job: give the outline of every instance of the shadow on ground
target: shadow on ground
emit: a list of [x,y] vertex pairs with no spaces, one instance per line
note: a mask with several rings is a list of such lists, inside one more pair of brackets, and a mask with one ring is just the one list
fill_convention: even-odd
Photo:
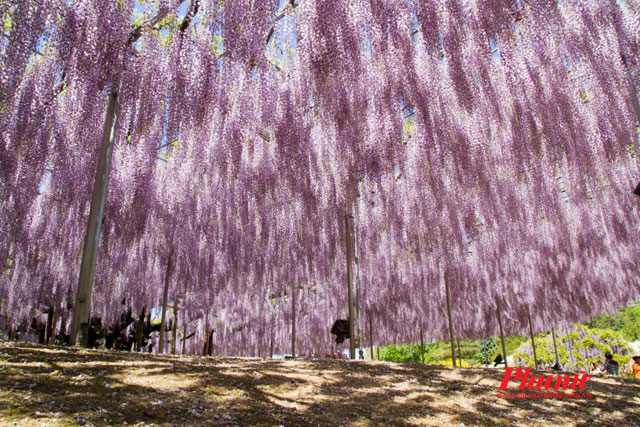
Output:
[[592,394],[590,399],[526,399],[502,398],[497,396],[503,370],[466,368],[456,369],[437,366],[325,360],[282,361],[241,358],[194,358],[102,351],[80,351],[75,349],[0,343],[0,425],[107,425],[124,424],[169,425],[251,425],[262,426],[295,425],[513,425],[640,426],[640,381],[599,377],[589,381],[584,391]]

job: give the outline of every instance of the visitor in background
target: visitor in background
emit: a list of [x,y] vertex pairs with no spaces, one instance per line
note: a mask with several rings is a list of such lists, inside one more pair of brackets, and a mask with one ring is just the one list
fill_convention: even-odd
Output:
[[619,365],[617,361],[613,360],[613,356],[610,352],[606,352],[605,355],[604,369],[608,375],[613,375],[617,376],[618,374],[619,369]]
[[602,369],[595,364],[595,362],[591,362],[590,365],[590,374],[592,375],[597,374],[601,374],[603,373]]
[[640,380],[640,356],[633,356],[632,360],[634,361],[634,362],[631,367],[633,374],[634,378]]
[[494,367],[497,367],[498,365],[503,363],[503,359],[502,354],[498,354],[494,360]]

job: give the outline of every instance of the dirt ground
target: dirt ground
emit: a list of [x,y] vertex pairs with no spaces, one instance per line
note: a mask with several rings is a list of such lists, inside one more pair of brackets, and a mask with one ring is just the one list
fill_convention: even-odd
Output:
[[498,388],[505,370],[472,368],[455,369],[437,366],[336,360],[277,360],[164,356],[106,351],[81,351],[76,349],[0,343],[0,425],[36,426],[99,425],[179,425],[284,426],[303,425],[326,426],[418,425],[457,426],[485,425],[640,426],[640,381],[598,377],[588,381],[584,389],[593,397],[582,399],[521,399],[497,397]]

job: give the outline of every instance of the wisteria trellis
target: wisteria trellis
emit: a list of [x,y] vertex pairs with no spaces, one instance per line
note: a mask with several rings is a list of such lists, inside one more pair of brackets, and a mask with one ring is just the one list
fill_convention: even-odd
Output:
[[[297,347],[300,352],[324,351],[331,347],[330,323],[346,314],[344,214],[354,212],[358,225],[363,319],[372,314],[376,344],[417,339],[421,329],[427,338],[449,338],[443,273],[448,272],[456,335],[466,337],[497,335],[496,298],[502,298],[506,333],[525,332],[528,308],[537,330],[563,327],[598,312],[610,311],[639,296],[640,210],[631,192],[637,180],[639,151],[633,95],[640,82],[640,3],[636,0],[399,0],[197,1],[197,5],[177,0],[0,0],[3,31],[0,41],[0,259],[5,267],[0,279],[0,311],[15,325],[52,306],[67,327],[70,320],[105,111],[112,84],[120,84],[120,116],[96,270],[92,312],[110,323],[130,304],[135,314],[161,304],[166,258],[173,251],[169,296],[181,303],[181,323],[203,335],[205,325],[215,326],[215,353],[266,355],[272,342],[280,354],[289,348],[292,286],[296,288]],[[189,27],[184,26],[184,10],[197,10]],[[132,46],[129,38],[134,31],[140,32]]]

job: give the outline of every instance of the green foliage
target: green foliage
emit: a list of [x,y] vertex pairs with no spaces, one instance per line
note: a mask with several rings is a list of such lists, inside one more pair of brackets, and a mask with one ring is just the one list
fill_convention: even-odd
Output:
[[625,340],[630,341],[636,341],[640,340],[640,305],[636,305],[627,307],[614,314],[605,314],[592,318],[591,321],[586,324],[589,328],[602,329],[609,329],[620,333]]
[[2,17],[2,21],[5,33],[8,34],[10,33],[13,25],[13,19],[12,10],[10,9],[6,12],[5,16]]
[[[615,356],[621,366],[621,371],[630,358],[630,350],[626,342],[640,340],[640,304],[624,308],[614,314],[607,314],[595,317],[585,325],[578,325],[576,329],[568,335],[573,347],[572,356],[576,369],[585,369],[590,362],[601,364],[604,352],[611,351],[613,346],[621,346],[627,354]],[[507,336],[505,340],[506,354],[514,356],[514,360],[533,366],[530,341],[526,336]],[[477,366],[484,366],[485,358],[481,340],[466,340],[460,340],[460,350],[464,365]],[[451,365],[451,348],[448,341],[425,344],[425,363]],[[380,352],[381,360],[407,363],[411,361],[411,344],[404,344],[381,347]],[[539,363],[555,364],[555,354],[550,332],[536,336],[536,350]],[[486,339],[487,359],[490,366],[498,354],[503,354],[499,336]],[[566,347],[566,335],[556,332],[556,340],[561,364],[571,367],[571,358]],[[415,344],[413,350],[415,363],[421,363],[420,344]],[[458,358],[458,348],[456,344],[456,358]]]
[[[403,344],[401,345],[393,345],[385,347],[381,347],[380,352],[380,360],[407,363],[411,363],[411,354],[413,350],[414,363],[421,363],[421,354],[420,345]],[[430,347],[425,344],[425,351]]]
[[[456,342],[455,351],[456,359],[461,357],[463,362],[462,366],[484,366],[485,358],[482,349],[482,340],[477,340],[465,339],[460,341],[460,346]],[[425,344],[425,364],[439,364],[447,366],[451,366],[451,347],[449,341],[441,341],[437,342]],[[380,359],[388,361],[407,363],[411,362],[411,344],[404,344],[400,345],[393,345],[380,348]],[[502,352],[499,338],[489,338],[486,345],[487,349],[487,360],[489,364],[492,364],[495,357]],[[527,339],[522,336],[515,336],[513,337],[505,337],[505,346],[509,355],[523,343]],[[420,344],[413,345],[414,363],[420,363],[421,359]]]
[[[604,352],[616,353],[615,359],[620,363],[621,371],[631,358],[630,349],[620,333],[614,331],[592,328],[580,324],[576,329],[569,334],[569,345],[566,335],[556,333],[556,341],[558,349],[558,357],[561,365],[586,370],[592,362],[601,365],[604,359]],[[536,352],[538,363],[555,364],[555,354],[551,333],[546,333],[535,336]],[[522,364],[533,367],[534,363],[530,341],[525,341],[514,354],[514,360],[516,364]],[[614,346],[622,348],[622,353],[613,351]],[[574,350],[569,352],[570,347]]]

